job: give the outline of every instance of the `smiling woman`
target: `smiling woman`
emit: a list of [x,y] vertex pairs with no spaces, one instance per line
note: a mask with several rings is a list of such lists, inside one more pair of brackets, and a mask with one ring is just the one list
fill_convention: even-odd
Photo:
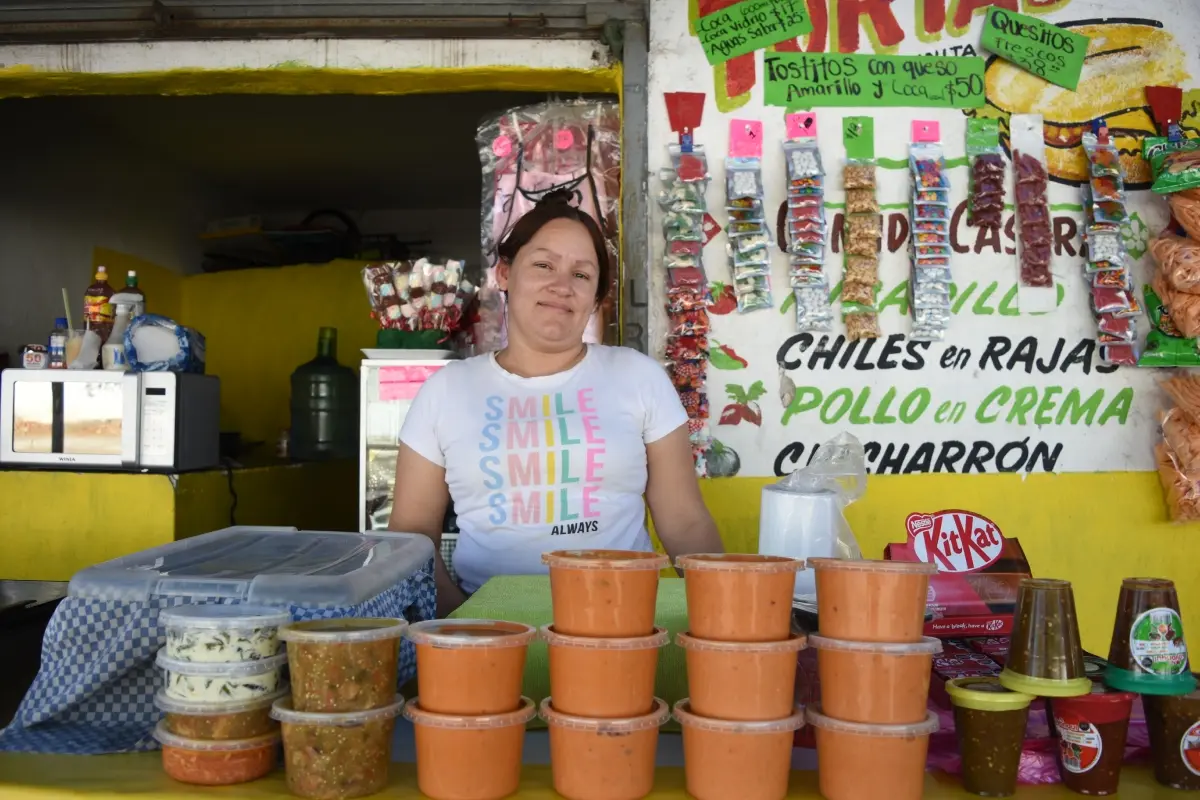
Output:
[[499,246],[498,282],[508,294],[508,345],[504,350],[447,365],[424,383],[403,422],[391,530],[423,533],[439,544],[446,503],[453,499],[460,535],[453,563],[462,585],[453,582],[438,555],[438,612],[445,616],[493,575],[545,572],[540,555],[548,550],[581,548],[651,550],[651,541],[644,522],[647,504],[663,545],[671,555],[724,550],[715,525],[702,500],[695,474],[684,409],[664,370],[652,358],[629,348],[584,344],[583,331],[610,287],[610,265],[603,233],[592,216],[570,204],[569,194],[551,193],[519,220]]

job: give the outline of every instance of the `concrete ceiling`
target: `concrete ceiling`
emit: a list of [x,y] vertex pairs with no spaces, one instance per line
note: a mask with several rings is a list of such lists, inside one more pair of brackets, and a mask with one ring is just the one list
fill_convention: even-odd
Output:
[[275,96],[235,95],[192,97],[125,96],[48,98],[27,102],[64,104],[70,117],[78,121],[78,134],[114,136],[147,156],[148,167],[166,160],[194,174],[221,196],[224,214],[258,213],[283,209],[464,208],[479,204],[481,176],[474,136],[481,118],[503,109],[545,99],[543,95],[508,93],[469,93],[398,96]]

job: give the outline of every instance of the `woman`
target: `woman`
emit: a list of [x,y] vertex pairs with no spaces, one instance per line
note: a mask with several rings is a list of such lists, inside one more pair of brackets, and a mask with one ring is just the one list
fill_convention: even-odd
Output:
[[698,489],[684,408],[663,369],[654,360],[632,349],[583,344],[583,331],[610,288],[611,274],[604,237],[593,217],[569,205],[566,196],[552,193],[518,221],[499,248],[498,282],[508,295],[508,345],[501,351],[449,364],[430,377],[417,394],[401,431],[392,530],[424,533],[439,546],[446,505],[452,498],[461,535],[453,559],[461,586],[452,581],[438,550],[436,579],[439,616],[449,614],[492,575],[543,573],[542,552],[583,548],[649,550],[652,546],[644,522],[647,503],[657,532],[670,555],[724,550]]

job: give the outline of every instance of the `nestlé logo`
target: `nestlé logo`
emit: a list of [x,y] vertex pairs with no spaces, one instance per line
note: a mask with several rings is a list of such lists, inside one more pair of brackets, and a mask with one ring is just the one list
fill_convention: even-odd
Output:
[[922,561],[935,564],[940,572],[970,572],[980,570],[995,562],[1002,554],[1004,541],[999,528],[994,522],[976,513],[963,510],[944,510],[933,513],[913,513],[906,518],[906,527],[916,556]]

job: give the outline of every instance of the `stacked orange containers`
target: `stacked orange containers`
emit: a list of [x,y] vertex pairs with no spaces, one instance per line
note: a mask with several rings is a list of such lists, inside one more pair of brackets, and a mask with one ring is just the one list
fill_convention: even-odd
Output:
[[[806,710],[807,721],[814,726],[817,743],[820,793],[828,800],[860,800],[867,797],[887,797],[891,800],[919,800],[923,795],[928,738],[938,727],[937,716],[927,710],[932,658],[942,650],[939,640],[922,636],[929,577],[937,568],[931,564],[884,561],[814,558],[806,562],[815,572],[820,633],[809,636],[809,644],[817,651],[821,704]],[[871,753],[870,769],[863,769],[862,753]]]
[[794,732],[805,724],[803,716],[795,706],[795,680],[798,652],[805,647],[805,636],[792,633],[791,616],[795,573],[804,568],[801,560],[776,556],[737,554],[701,554],[678,557],[676,564],[685,574],[689,631],[676,637],[686,654],[690,697],[675,704],[675,717],[682,726],[687,792],[698,800],[780,800],[787,795]]
[[569,800],[640,800],[653,789],[659,727],[670,717],[666,702],[654,696],[659,649],[668,642],[668,633],[654,624],[659,572],[669,564],[667,557],[656,553],[607,550],[576,550],[547,553],[542,558],[549,567],[554,622],[540,631],[548,647],[551,696],[542,701],[540,711],[549,728],[552,775],[555,791]]

